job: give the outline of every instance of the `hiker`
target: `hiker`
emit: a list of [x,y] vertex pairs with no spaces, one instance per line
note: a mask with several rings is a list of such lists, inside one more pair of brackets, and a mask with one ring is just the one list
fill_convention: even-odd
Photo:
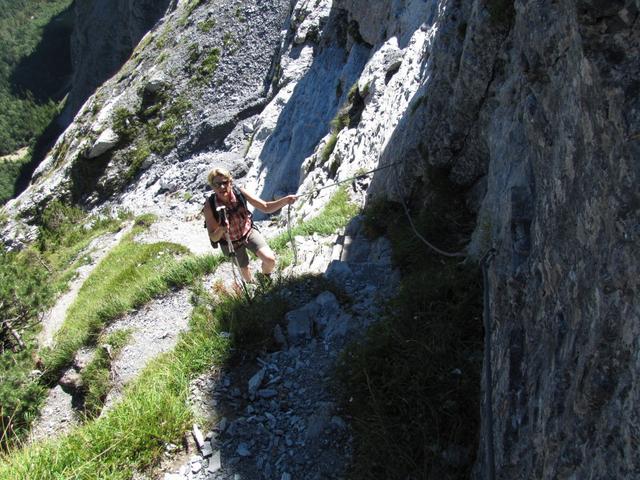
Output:
[[[295,202],[297,197],[293,195],[288,195],[275,201],[265,201],[245,190],[233,185],[233,180],[229,171],[221,168],[214,168],[209,172],[207,180],[214,192],[205,202],[204,209],[205,223],[211,243],[214,248],[219,244],[226,257],[230,255],[229,248],[225,235],[228,230],[232,243],[238,266],[245,282],[252,282],[252,274],[249,267],[249,257],[246,249],[251,250],[262,262],[262,274],[269,278],[276,265],[275,254],[267,244],[264,238],[253,226],[252,214],[248,209],[247,203],[265,213],[272,213]],[[225,207],[222,216],[219,207]]]

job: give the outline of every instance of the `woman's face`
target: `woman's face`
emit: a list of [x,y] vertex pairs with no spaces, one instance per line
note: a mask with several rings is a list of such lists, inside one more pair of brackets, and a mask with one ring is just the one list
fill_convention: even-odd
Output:
[[227,198],[231,189],[231,179],[221,176],[215,176],[213,180],[212,185],[214,190],[217,195],[223,198]]

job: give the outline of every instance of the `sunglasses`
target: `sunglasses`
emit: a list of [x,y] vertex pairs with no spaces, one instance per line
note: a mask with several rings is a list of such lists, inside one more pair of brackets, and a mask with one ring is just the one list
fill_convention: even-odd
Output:
[[224,180],[226,181],[215,182],[213,183],[213,187],[215,188],[219,188],[223,186],[227,186],[229,184],[229,180]]

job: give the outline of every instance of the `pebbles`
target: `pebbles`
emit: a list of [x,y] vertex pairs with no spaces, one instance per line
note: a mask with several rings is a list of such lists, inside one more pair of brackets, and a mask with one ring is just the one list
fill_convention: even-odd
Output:
[[[341,411],[330,389],[336,359],[349,341],[362,336],[367,326],[379,318],[380,297],[393,291],[393,274],[390,261],[371,261],[366,252],[380,251],[380,243],[371,244],[356,230],[349,246],[363,252],[357,263],[343,262],[346,268],[335,267],[345,279],[351,301],[348,312],[329,291],[309,298],[305,304],[283,319],[283,325],[275,333],[283,336],[288,332],[287,317],[301,323],[302,312],[306,312],[309,325],[302,336],[291,336],[280,343],[281,349],[244,362],[224,372],[216,372],[193,383],[191,400],[209,407],[204,416],[220,418],[213,428],[215,435],[199,449],[198,461],[203,467],[197,472],[193,472],[194,458],[184,464],[179,471],[182,475],[181,480],[282,479],[315,479],[343,477],[352,455],[352,435],[348,420]],[[323,260],[326,270],[332,259],[326,255]],[[291,291],[291,298],[299,298],[297,292]],[[383,277],[385,284],[377,284]]]

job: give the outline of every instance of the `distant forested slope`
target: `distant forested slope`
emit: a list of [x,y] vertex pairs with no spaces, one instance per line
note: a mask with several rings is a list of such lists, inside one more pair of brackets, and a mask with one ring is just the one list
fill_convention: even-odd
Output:
[[[24,146],[32,146],[50,123],[58,111],[58,104],[68,92],[71,69],[69,40],[73,23],[72,0],[0,0],[0,156],[11,153]],[[13,196],[13,189],[5,186],[15,184],[16,167],[0,161],[0,203]],[[29,161],[29,155],[21,161]]]

